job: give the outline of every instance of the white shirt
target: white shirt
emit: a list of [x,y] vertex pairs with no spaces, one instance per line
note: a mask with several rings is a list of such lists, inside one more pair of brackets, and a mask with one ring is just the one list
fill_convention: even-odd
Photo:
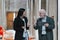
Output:
[[[45,35],[46,33],[46,28],[43,24],[42,29],[42,35]],[[46,22],[46,16],[43,20],[42,18],[42,22]]]

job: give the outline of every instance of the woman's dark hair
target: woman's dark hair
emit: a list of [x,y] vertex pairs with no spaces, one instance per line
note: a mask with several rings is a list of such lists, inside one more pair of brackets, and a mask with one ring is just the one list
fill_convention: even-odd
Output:
[[24,8],[20,8],[18,12],[17,18],[18,17],[22,16],[25,10]]

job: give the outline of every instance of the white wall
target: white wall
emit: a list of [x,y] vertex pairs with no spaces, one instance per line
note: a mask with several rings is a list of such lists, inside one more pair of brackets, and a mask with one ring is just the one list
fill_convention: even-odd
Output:
[[12,11],[18,11],[20,7],[21,8],[25,8],[26,10],[26,4],[27,0],[5,0],[6,6],[6,10],[9,11],[7,10]]
[[5,29],[6,27],[6,19],[5,8],[5,0],[0,0],[0,25],[4,27]]
[[58,0],[58,40],[60,40],[60,0]]

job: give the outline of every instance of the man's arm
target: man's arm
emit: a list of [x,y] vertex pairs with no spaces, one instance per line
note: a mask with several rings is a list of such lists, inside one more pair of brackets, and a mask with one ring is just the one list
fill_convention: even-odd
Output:
[[34,29],[40,29],[42,25],[41,19],[40,21],[39,18],[34,26]]
[[55,24],[53,19],[52,18],[48,21],[50,21],[50,24],[48,23],[50,25],[46,26],[47,31],[48,30],[51,30],[55,28]]

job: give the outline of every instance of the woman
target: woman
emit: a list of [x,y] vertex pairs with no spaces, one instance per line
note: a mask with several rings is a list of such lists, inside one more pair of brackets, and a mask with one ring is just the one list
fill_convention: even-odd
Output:
[[[24,28],[24,21],[22,19],[24,18],[26,23],[26,27],[27,25],[27,21],[28,23],[27,17],[25,17],[25,9],[24,8],[20,8],[18,12],[18,14],[14,21],[14,23],[13,27],[16,32],[15,36],[15,40],[23,40],[23,36]],[[27,27],[27,28],[28,28],[29,27]]]

